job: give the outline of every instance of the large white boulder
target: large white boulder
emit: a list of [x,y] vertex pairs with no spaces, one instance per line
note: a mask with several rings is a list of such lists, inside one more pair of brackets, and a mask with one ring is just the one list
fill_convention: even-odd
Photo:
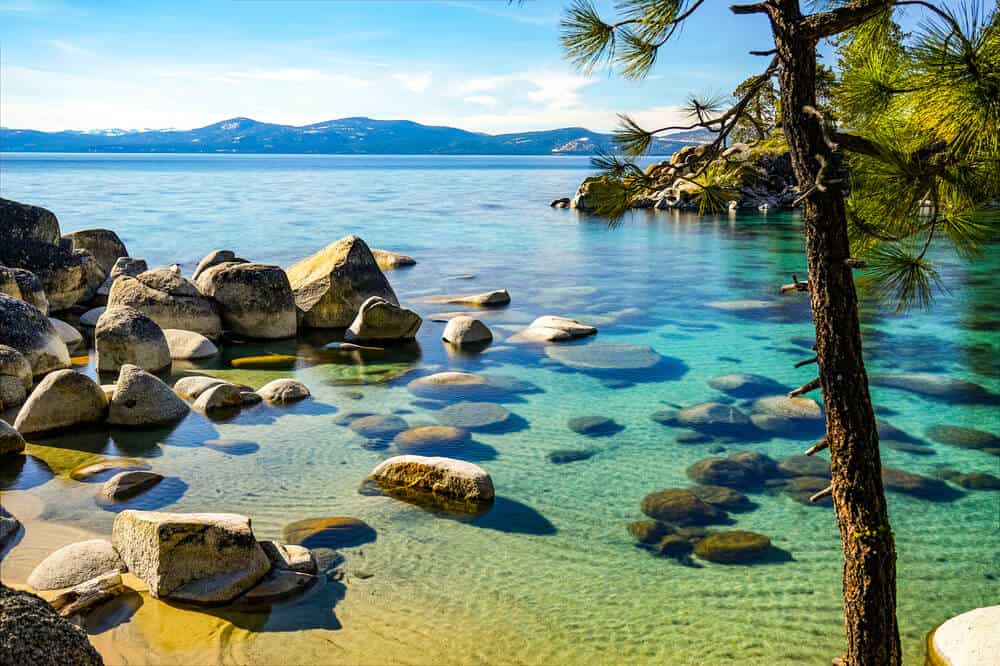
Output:
[[111,542],[104,539],[93,539],[67,545],[53,552],[38,564],[28,578],[28,584],[38,590],[52,590],[74,586],[83,582],[110,572],[125,572],[125,566]]
[[116,517],[112,532],[112,543],[131,572],[147,584],[153,597],[210,605],[226,603],[254,586],[266,575],[270,568],[270,562],[254,537],[249,517],[234,514],[216,513],[172,513],[125,510]]
[[171,357],[167,341],[162,331],[155,321],[139,310],[132,307],[118,306],[108,308],[101,316],[95,329],[95,342],[98,370],[105,372],[115,372],[125,365],[130,364],[151,372],[161,372],[171,367]]
[[147,427],[171,424],[183,418],[189,411],[188,405],[176,395],[172,389],[158,378],[134,365],[126,364],[121,368],[110,403],[108,422],[117,425],[140,427]]
[[414,339],[422,323],[421,317],[416,313],[378,296],[374,296],[369,298],[361,305],[355,318],[345,333],[345,339],[353,341],[401,341]]
[[117,278],[111,288],[108,298],[108,309],[118,306],[130,306],[142,312],[161,327],[195,331],[212,339],[218,338],[221,333],[221,321],[214,305],[197,291],[196,286],[171,269],[162,268],[146,271],[137,277],[121,276]]
[[241,261],[231,261],[210,266],[201,270],[195,281],[201,293],[210,298],[217,304],[225,327],[231,332],[251,338],[274,339],[294,337],[297,329],[296,302],[288,278],[283,270],[277,266]]
[[928,645],[927,663],[931,666],[995,666],[1000,660],[1000,605],[996,605],[972,610],[947,620],[932,632]]
[[382,462],[373,470],[371,477],[377,484],[392,488],[405,488],[409,490],[437,495],[452,499],[471,502],[488,502],[494,498],[494,487],[490,475],[482,468],[470,462],[444,457],[431,457],[412,455],[403,455],[390,458]]

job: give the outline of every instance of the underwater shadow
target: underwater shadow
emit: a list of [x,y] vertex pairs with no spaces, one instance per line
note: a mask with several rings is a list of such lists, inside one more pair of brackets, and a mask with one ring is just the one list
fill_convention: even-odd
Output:
[[158,510],[176,503],[184,494],[188,488],[188,484],[175,477],[167,477],[148,490],[138,495],[120,501],[112,502],[97,501],[97,506],[105,511],[116,513],[131,509],[144,510]]
[[56,476],[49,466],[44,460],[28,454],[15,454],[2,457],[0,461],[0,490],[26,490],[42,485]]
[[346,597],[346,587],[341,581],[329,580],[320,574],[314,583],[302,594],[286,600],[251,605],[239,599],[229,606],[209,608],[184,604],[171,604],[185,609],[198,611],[225,620],[242,629],[256,633],[291,632],[312,629],[339,630],[342,625],[335,612],[336,605]]
[[528,505],[509,498],[499,496],[494,499],[492,507],[486,512],[470,520],[465,521],[477,527],[508,533],[524,534],[540,536],[548,536],[555,535],[558,531],[554,524],[533,508]]
[[97,635],[128,623],[135,614],[144,603],[142,595],[134,590],[128,588],[124,593],[98,606],[85,616],[83,623],[84,630],[90,635]]

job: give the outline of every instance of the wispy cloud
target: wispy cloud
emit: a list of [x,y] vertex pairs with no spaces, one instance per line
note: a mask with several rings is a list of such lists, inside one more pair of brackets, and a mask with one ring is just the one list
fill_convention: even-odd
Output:
[[519,23],[540,26],[556,26],[560,20],[558,14],[544,15],[540,16],[531,14],[524,8],[514,3],[509,4],[505,9],[496,9],[483,3],[452,1],[444,1],[440,4],[469,11],[488,16],[505,19]]
[[469,103],[487,107],[492,107],[497,105],[499,101],[496,97],[485,95],[475,95],[471,96],[463,97],[463,101]]
[[50,47],[64,54],[72,56],[82,56],[91,57],[95,55],[93,52],[81,47],[74,43],[67,41],[56,39],[48,40],[47,43]]
[[423,93],[429,88],[432,78],[432,73],[428,71],[416,74],[394,74],[393,78],[402,83],[403,87],[412,92],[417,93]]

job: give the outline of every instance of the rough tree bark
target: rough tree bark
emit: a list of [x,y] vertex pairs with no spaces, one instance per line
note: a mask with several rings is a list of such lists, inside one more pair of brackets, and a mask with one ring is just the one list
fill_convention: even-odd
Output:
[[826,140],[820,119],[805,112],[808,107],[815,107],[816,29],[803,20],[798,0],[773,0],[768,5],[780,63],[779,73],[783,128],[789,145],[794,172],[803,193],[819,180],[826,190],[816,189],[803,200],[810,296],[816,335],[816,349],[826,412],[826,439],[830,452],[833,497],[844,553],[843,573],[846,649],[842,662],[850,666],[896,666],[902,661],[895,611],[895,551],[882,484],[877,430],[863,358],[856,294],[851,266],[844,197],[836,178],[836,155]]

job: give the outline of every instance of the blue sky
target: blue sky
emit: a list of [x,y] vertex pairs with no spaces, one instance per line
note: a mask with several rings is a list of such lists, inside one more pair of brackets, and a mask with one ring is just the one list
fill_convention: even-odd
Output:
[[[705,3],[671,46],[663,50],[654,74],[642,82],[623,81],[604,72],[588,77],[577,72],[563,59],[558,40],[558,22],[565,2],[540,0],[511,5],[504,0],[404,0],[268,2],[258,0],[185,2],[51,2],[47,0],[0,0],[0,125],[13,128],[60,129],[197,127],[237,115],[296,125],[355,115],[447,125],[494,133],[581,125],[600,131],[614,126],[614,112],[627,111],[652,124],[677,118],[676,108],[690,93],[726,92],[766,63],[748,50],[769,48],[769,28],[763,17],[733,17],[723,2]],[[612,15],[610,0],[597,3]]]

